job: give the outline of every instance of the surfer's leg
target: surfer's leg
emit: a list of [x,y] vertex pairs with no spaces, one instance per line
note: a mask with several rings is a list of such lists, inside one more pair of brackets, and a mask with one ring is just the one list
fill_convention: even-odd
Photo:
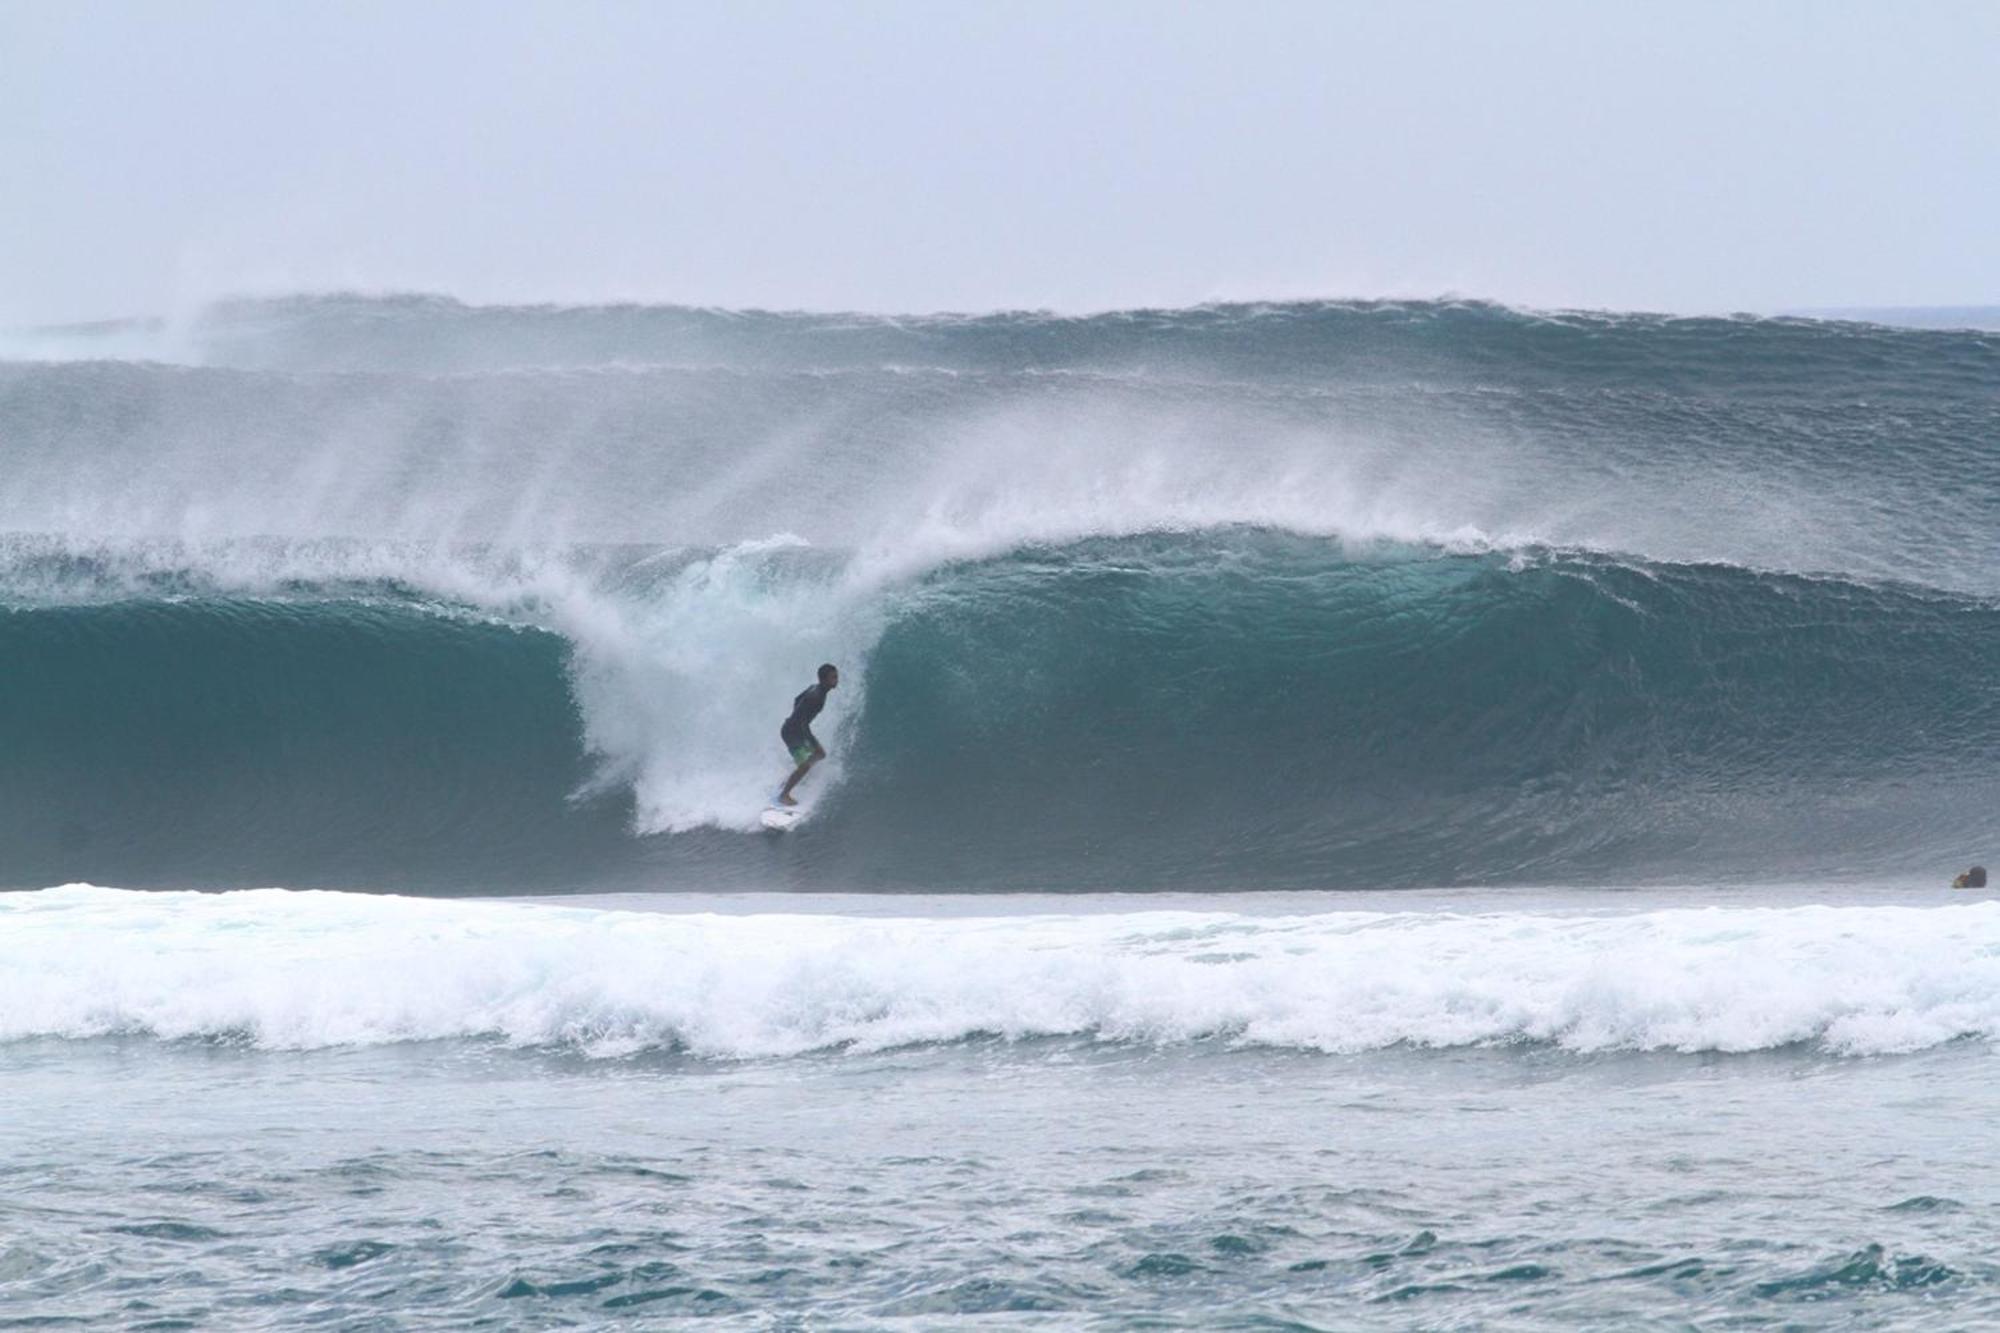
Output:
[[796,769],[783,785],[778,794],[778,804],[792,807],[798,803],[791,793],[794,787],[825,754],[815,741],[790,747],[791,754],[797,764]]
[[778,795],[779,803],[786,806],[795,806],[797,801],[791,794],[793,788],[817,762],[818,757],[814,756],[802,762],[781,788]]

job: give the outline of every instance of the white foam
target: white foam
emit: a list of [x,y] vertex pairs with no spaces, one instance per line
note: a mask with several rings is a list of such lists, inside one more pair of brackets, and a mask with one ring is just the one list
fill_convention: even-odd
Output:
[[604,780],[630,784],[643,832],[677,832],[703,826],[749,829],[789,766],[777,733],[795,694],[812,683],[823,660],[842,666],[844,680],[817,726],[833,757],[814,774],[808,796],[840,781],[845,738],[852,734],[865,691],[865,655],[880,633],[882,611],[871,590],[833,569],[816,578],[774,575],[765,556],[800,544],[795,539],[746,544],[691,561],[645,597],[617,597],[574,585],[546,602],[548,621],[577,645],[571,674],[588,748],[605,759]]
[[865,1051],[986,1034],[1157,1043],[1208,1041],[1332,1052],[1535,1042],[1576,1050],[1754,1051],[1803,1043],[1842,1056],[1913,1051],[1961,1038],[2000,1039],[2000,904],[1676,909],[1631,913],[1330,911],[1284,915],[1184,909],[994,915],[870,916],[632,912],[591,906],[452,901],[315,892],[143,893],[76,885],[0,896],[0,1039],[143,1033],[163,1038],[226,1037],[284,1050],[471,1037],[605,1054],[671,1047],[710,1057],[780,1056],[829,1049]]

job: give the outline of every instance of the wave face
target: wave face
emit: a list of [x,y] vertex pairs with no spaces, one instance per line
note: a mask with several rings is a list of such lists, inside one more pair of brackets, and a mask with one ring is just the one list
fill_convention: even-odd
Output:
[[769,1057],[999,1037],[1175,1044],[1201,1042],[1327,1052],[1539,1043],[1571,1050],[1755,1051],[1806,1045],[1836,1056],[1914,1051],[1965,1038],[2000,1039],[2000,906],[1715,908],[1607,915],[1350,912],[1265,917],[1222,911],[869,919],[850,915],[661,913],[268,890],[228,894],[138,893],[80,885],[0,897],[0,1041],[121,1035],[226,1040],[285,1050],[468,1038],[613,1056],[658,1049],[711,1058]]
[[[1090,316],[834,317],[645,308],[475,308],[436,298],[317,297],[221,306],[192,321],[65,331],[0,362],[0,662],[0,883],[390,887],[427,892],[622,886],[1037,889],[1252,888],[1926,875],[1980,856],[1999,834],[2000,338],[1811,321],[1526,314],[1474,303],[1319,303]],[[755,815],[784,768],[775,725],[820,660],[843,664],[807,822],[782,839],[756,833]]]

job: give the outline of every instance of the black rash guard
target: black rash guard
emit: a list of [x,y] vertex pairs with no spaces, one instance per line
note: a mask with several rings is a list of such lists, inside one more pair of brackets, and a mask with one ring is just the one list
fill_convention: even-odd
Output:
[[824,708],[827,691],[825,686],[814,683],[795,697],[793,711],[781,728],[781,737],[789,747],[808,742],[817,747],[818,743],[810,728],[810,724]]

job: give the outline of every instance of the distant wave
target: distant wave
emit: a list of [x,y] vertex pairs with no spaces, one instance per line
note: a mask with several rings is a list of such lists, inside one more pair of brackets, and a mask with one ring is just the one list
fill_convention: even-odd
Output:
[[1537,545],[2000,592],[2000,337],[1805,321],[1528,313],[1477,303],[1309,303],[1063,317],[1027,314],[901,319],[631,307],[467,307],[439,298],[312,297],[220,307],[175,336],[210,348],[187,363],[0,361],[0,435],[9,445],[0,530],[86,540],[181,538],[728,546],[790,533],[821,547],[878,551],[912,569],[1034,542],[1241,523],[1360,541]]
[[1838,1056],[1907,1052],[1961,1039],[2000,1039],[2000,905],[1670,910],[1611,916],[1336,912],[1252,917],[1225,911],[880,919],[847,916],[658,914],[513,904],[454,903],[327,893],[146,894],[73,886],[0,897],[0,1040],[128,1035],[229,1041],[278,1050],[469,1038],[611,1056],[658,1049],[711,1058],[775,1057],[988,1038],[1271,1047],[1323,1052],[1532,1044],[1578,1051],[1752,1052],[1800,1045]]
[[1893,319],[1866,324],[1878,311],[1829,311],[1822,317],[1696,316],[1518,308],[1481,300],[1324,300],[1245,302],[1072,314],[1032,311],[900,315],[725,309],[664,304],[472,305],[438,294],[335,293],[223,301],[177,320],[137,319],[58,327],[20,334],[12,355],[32,354],[37,336],[63,360],[85,355],[94,344],[108,358],[157,360],[254,370],[444,373],[644,365],[824,370],[897,366],[982,371],[1083,368],[1115,373],[1182,369],[1210,378],[1351,378],[1519,380],[1523,375],[1658,388],[1699,388],[1719,380],[1805,378],[1827,384],[1960,380],[2000,354],[1979,309],[1943,310],[1921,327]]

